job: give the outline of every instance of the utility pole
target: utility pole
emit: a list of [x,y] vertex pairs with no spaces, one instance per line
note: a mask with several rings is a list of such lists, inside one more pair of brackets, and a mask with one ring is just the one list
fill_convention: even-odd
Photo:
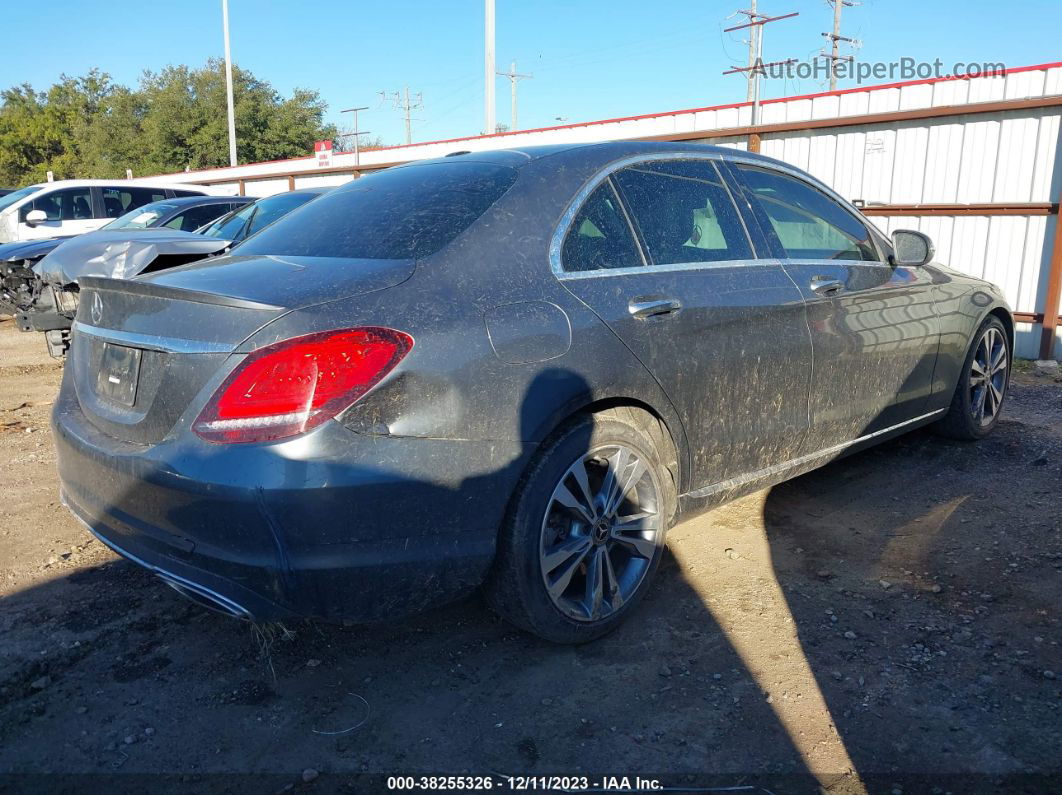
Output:
[[[755,75],[754,68],[757,62],[759,55],[757,52],[757,37],[753,30],[750,30],[748,45],[749,52],[748,53],[747,94],[747,102],[754,102],[754,89]],[[747,13],[749,17],[750,21],[759,18],[757,11],[757,0],[750,0],[750,7]]]
[[[761,78],[765,71],[766,67],[784,65],[795,62],[795,58],[765,64],[762,59],[763,47],[763,27],[769,23],[798,16],[799,11],[770,18],[753,10],[742,10],[737,13],[750,17],[748,23],[727,28],[723,32],[729,32],[747,28],[750,30],[750,46],[754,52],[749,54],[753,62],[747,67],[735,67],[722,73],[726,75],[740,73],[744,73],[750,82],[749,91],[752,106],[752,126],[759,124],[761,99]],[[754,143],[750,139],[750,149],[755,143],[758,151],[758,135]]]
[[495,90],[496,76],[495,39],[495,0],[485,0],[485,51],[484,55],[485,83],[484,134],[488,135],[496,132]]
[[826,0],[833,4],[833,28],[832,33],[822,32],[823,37],[831,40],[831,51],[829,55],[822,53],[820,57],[828,59],[830,68],[830,90],[834,92],[837,88],[837,63],[842,60],[849,61],[854,60],[852,56],[841,56],[839,52],[840,42],[846,42],[855,47],[859,46],[859,41],[841,35],[841,20],[843,7],[857,5],[853,0]]
[[534,77],[530,74],[518,74],[516,71],[516,62],[512,61],[509,72],[497,72],[496,75],[507,77],[511,83],[511,130],[518,130],[518,113],[517,90],[517,84],[520,79],[530,79]]
[[418,92],[412,100],[410,96],[409,87],[405,85],[403,93],[396,91],[389,95],[382,91],[379,92],[383,101],[390,101],[395,108],[403,111],[405,121],[406,143],[408,145],[412,143],[411,123],[412,119],[411,114],[412,111],[423,107],[423,99],[422,94]]
[[368,106],[358,107],[340,110],[341,113],[349,112],[353,113],[353,133],[345,134],[339,137],[345,137],[352,136],[354,140],[355,168],[360,164],[360,135],[369,133],[366,131],[359,131],[359,112],[363,110],[367,110]]
[[229,29],[228,0],[222,0],[224,47],[227,109],[228,131],[230,166],[237,166],[237,154],[234,109],[234,101]]

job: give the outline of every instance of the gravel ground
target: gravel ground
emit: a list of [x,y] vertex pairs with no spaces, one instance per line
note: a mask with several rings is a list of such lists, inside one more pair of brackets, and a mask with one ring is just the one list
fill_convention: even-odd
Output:
[[42,342],[0,322],[0,746],[0,790],[81,790],[96,785],[158,791],[379,791],[387,783],[371,774],[546,774],[648,776],[681,790],[697,784],[743,786],[775,792],[882,792],[1059,791],[1062,786],[1062,639],[1062,384],[1019,372],[998,432],[979,444],[960,444],[917,432],[675,527],[658,583],[642,609],[614,635],[580,648],[553,647],[512,629],[474,599],[392,626],[348,627],[303,623],[257,635],[248,626],[202,610],[92,540],[59,505],[47,411],[62,371],[45,357]]

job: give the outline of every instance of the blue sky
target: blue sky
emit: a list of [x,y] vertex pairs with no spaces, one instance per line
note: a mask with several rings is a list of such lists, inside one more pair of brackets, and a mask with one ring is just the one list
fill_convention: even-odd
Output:
[[[297,86],[319,90],[330,106],[329,119],[344,124],[339,108],[369,104],[360,124],[390,143],[401,143],[404,134],[401,114],[380,100],[378,92],[404,88],[423,94],[424,107],[415,114],[414,141],[478,134],[482,125],[483,0],[407,0],[307,3],[290,0],[230,0],[233,59],[286,94]],[[521,128],[623,116],[739,101],[746,97],[743,79],[720,72],[748,57],[739,35],[721,32],[742,0],[497,0],[497,64],[502,71],[515,59],[519,70],[535,76],[519,83]],[[46,5],[6,2],[0,87],[27,82],[42,90],[64,72],[75,76],[97,66],[120,82],[135,83],[141,71],[178,63],[197,65],[222,52],[220,0],[182,0],[163,3],[123,0],[52,0]],[[1062,4],[1055,0],[1026,0],[1020,4],[983,0],[866,0],[844,11],[843,33],[862,40],[861,61],[890,61],[906,56],[922,60],[1002,62],[1012,67],[1062,59]],[[824,0],[760,0],[760,11],[776,14],[798,11],[801,16],[767,26],[764,59],[809,58],[826,43],[820,34],[832,25],[832,9]],[[824,90],[821,81],[769,81],[764,97]],[[509,80],[497,79],[498,122],[509,122]]]

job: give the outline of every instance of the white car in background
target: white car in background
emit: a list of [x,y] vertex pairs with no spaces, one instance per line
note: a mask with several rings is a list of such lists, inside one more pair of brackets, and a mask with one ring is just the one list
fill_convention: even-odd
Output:
[[0,243],[80,234],[97,229],[115,218],[148,203],[174,197],[208,195],[204,188],[170,185],[145,181],[61,180],[24,187],[0,197]]

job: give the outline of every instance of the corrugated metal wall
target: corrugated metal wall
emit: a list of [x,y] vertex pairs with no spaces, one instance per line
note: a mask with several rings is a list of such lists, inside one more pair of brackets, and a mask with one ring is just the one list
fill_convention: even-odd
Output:
[[[887,205],[1044,203],[1057,202],[1062,188],[1062,162],[1059,144],[1061,108],[1057,106],[823,128],[763,133],[759,151],[807,170],[850,199]],[[915,228],[933,237],[939,261],[1000,284],[1016,312],[1037,313],[1044,307],[1049,261],[1057,218],[1042,211],[1025,215],[879,215],[870,219],[886,232],[896,228]],[[761,124],[797,124],[845,117],[1062,95],[1062,64],[1012,70],[1001,76],[916,82],[764,102]],[[481,150],[543,144],[679,136],[696,141],[699,133],[743,127],[751,122],[751,107],[740,104],[491,136],[429,143],[363,152],[360,161],[361,169],[443,155],[456,150]],[[262,196],[288,189],[287,174],[298,187],[346,182],[352,174],[319,174],[312,158],[171,175],[174,180],[236,186],[241,180],[246,194]],[[1030,323],[1020,325],[1019,355],[1035,356],[1040,337]],[[710,143],[746,149],[746,135],[702,139]],[[353,155],[336,155],[333,169],[354,169]]]
[[[842,131],[820,130],[764,135],[760,152],[807,170],[848,198],[885,204],[960,204],[1056,202],[1062,185],[1059,142],[1061,113],[1055,108],[846,128]],[[937,248],[937,259],[957,269],[1000,284],[1016,312],[1036,313],[1044,304],[1048,263],[1055,232],[1055,216],[903,215],[870,218],[886,233],[901,227],[929,233]],[[1004,77],[911,86],[767,105],[763,123],[814,119],[1062,93],[1062,68],[1013,73]],[[1035,356],[1039,340],[1028,323],[1022,326],[1019,342],[1020,355]]]

